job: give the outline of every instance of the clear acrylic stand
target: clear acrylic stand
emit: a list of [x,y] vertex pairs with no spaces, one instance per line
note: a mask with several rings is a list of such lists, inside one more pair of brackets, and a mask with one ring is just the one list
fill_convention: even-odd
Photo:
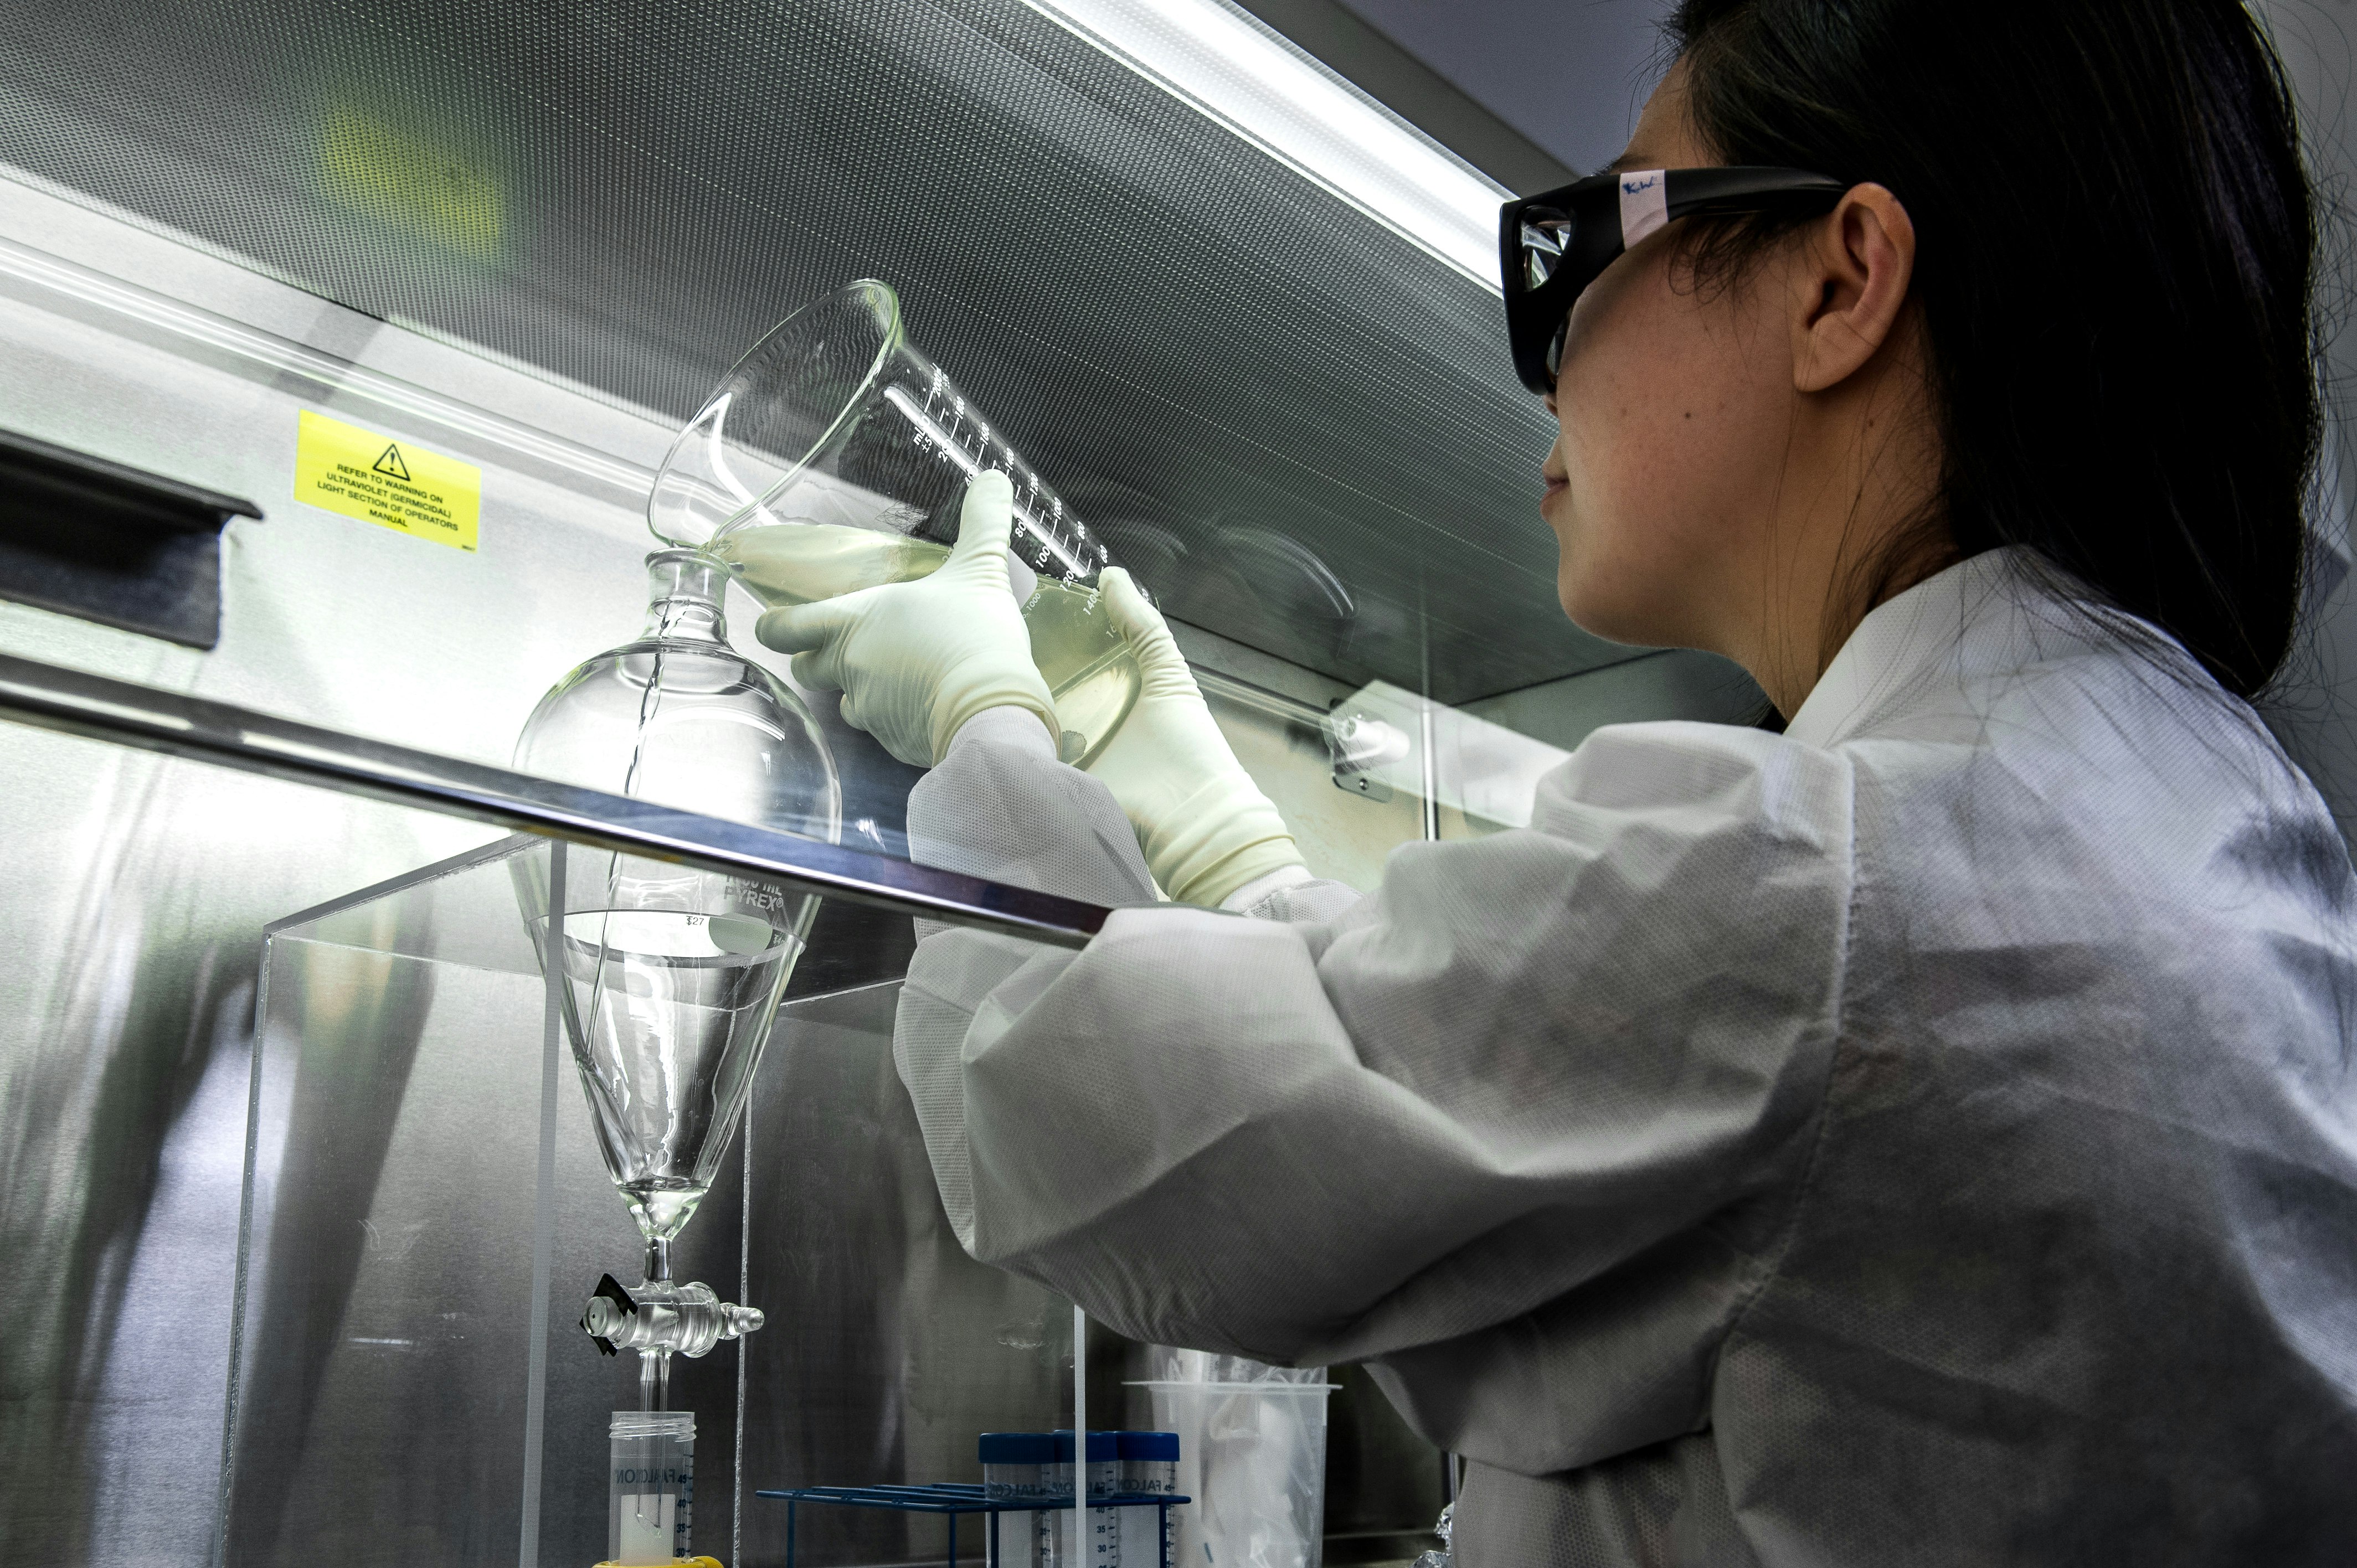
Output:
[[[262,1558],[299,1541],[325,1558],[347,1532],[376,1553],[412,1520],[423,1541],[448,1541],[454,1520],[477,1548],[468,1557],[587,1566],[604,1556],[608,1412],[636,1404],[633,1365],[597,1355],[577,1325],[587,1293],[605,1272],[631,1273],[643,1245],[600,1161],[554,998],[516,899],[517,860],[544,882],[558,857],[599,854],[519,834],[272,923],[267,934],[253,1071],[230,1413],[225,1436],[228,1562]],[[741,1141],[680,1248],[682,1276],[743,1286]],[[737,1428],[738,1355],[678,1362],[672,1399],[717,1437]],[[699,1540],[733,1539],[736,1451],[703,1467]]]

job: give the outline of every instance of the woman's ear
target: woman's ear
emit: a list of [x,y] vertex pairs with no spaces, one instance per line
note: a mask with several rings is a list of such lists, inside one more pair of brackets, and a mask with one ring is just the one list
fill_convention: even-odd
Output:
[[1873,360],[1895,331],[1910,289],[1916,242],[1910,218],[1894,195],[1883,186],[1868,183],[1853,187],[1798,250],[1792,269],[1794,389],[1803,392],[1825,392],[1840,384]]

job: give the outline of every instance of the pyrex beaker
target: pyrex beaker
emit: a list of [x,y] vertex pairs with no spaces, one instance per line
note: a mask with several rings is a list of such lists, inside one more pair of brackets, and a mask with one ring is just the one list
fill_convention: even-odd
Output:
[[1033,655],[1056,701],[1064,759],[1082,764],[1094,757],[1135,703],[1140,673],[1097,594],[1098,575],[1112,559],[1102,542],[963,398],[946,375],[909,341],[896,293],[882,282],[861,280],[814,301],[774,327],[731,370],[673,442],[649,499],[650,526],[667,543],[716,553],[766,607],[811,602],[871,585],[924,576],[947,558],[968,479],[986,468],[1007,473],[1016,493],[1012,553]]

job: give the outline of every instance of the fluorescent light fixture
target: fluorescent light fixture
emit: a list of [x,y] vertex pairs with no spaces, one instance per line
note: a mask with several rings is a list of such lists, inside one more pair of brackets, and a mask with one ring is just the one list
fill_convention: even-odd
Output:
[[1498,290],[1497,212],[1511,193],[1474,169],[1228,0],[1026,0],[1027,4],[1475,280]]

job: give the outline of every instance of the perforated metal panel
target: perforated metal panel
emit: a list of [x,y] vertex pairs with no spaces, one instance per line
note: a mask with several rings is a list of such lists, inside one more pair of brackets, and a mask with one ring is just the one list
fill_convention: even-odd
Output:
[[18,7],[0,42],[0,157],[255,261],[346,305],[457,338],[682,418],[741,348],[800,301],[856,275],[879,275],[901,288],[914,334],[1180,616],[1342,680],[1423,684],[1427,625],[1433,694],[1460,703],[1620,657],[1566,626],[1554,600],[1554,545],[1534,509],[1549,425],[1508,371],[1495,297],[1013,0],[622,0],[328,4],[309,0],[118,0]]

